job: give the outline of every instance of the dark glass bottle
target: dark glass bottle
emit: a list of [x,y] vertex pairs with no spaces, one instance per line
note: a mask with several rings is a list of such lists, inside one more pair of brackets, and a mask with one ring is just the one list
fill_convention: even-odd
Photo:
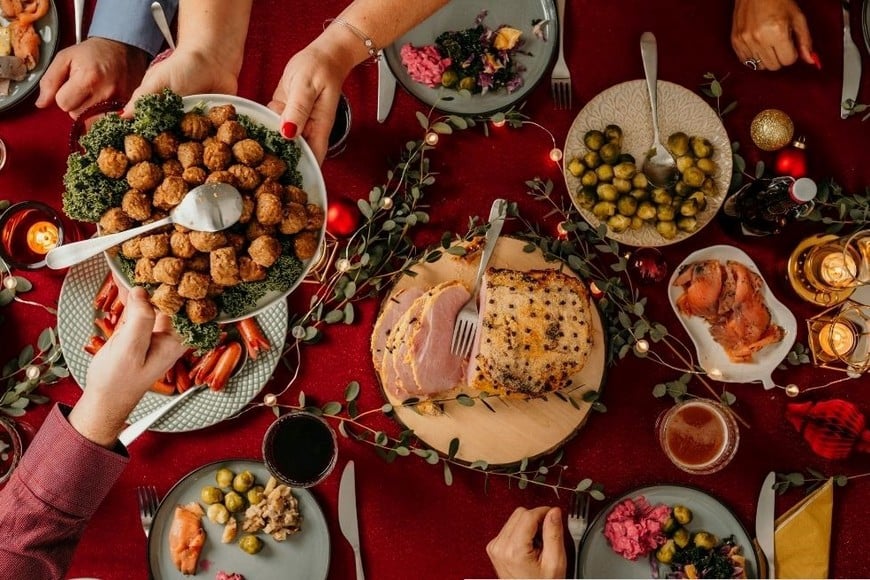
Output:
[[727,215],[738,219],[744,234],[760,236],[779,233],[787,224],[808,214],[812,209],[817,190],[815,182],[808,178],[795,178],[787,176],[768,179],[758,179],[743,186],[725,202],[724,211]]

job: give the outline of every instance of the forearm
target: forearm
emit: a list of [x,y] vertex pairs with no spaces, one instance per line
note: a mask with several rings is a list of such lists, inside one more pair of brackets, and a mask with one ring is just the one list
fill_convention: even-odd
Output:
[[[90,37],[99,37],[117,41],[142,50],[153,56],[158,53],[164,41],[162,35],[154,22],[150,12],[150,2],[142,0],[129,1],[115,0],[99,0],[96,4],[88,35]],[[169,21],[174,17],[177,7],[177,0],[162,0],[161,3]]]
[[178,46],[211,56],[215,60],[223,62],[227,69],[237,76],[241,69],[252,4],[251,0],[181,0],[178,21]]

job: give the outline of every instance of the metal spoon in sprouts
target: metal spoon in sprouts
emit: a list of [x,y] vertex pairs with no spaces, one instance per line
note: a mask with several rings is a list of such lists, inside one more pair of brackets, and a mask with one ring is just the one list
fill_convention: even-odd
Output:
[[654,139],[646,155],[642,170],[652,184],[658,187],[668,187],[674,184],[677,179],[677,170],[674,158],[662,143],[660,136],[657,112],[657,46],[655,36],[649,32],[645,32],[641,37],[640,45],[642,58],[650,101]]

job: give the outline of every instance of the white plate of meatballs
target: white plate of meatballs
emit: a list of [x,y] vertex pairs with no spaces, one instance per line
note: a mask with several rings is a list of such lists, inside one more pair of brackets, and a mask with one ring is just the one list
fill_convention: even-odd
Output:
[[[277,114],[256,102],[229,95],[196,95],[183,98],[185,113],[178,126],[149,140],[133,133],[125,138],[124,151],[102,150],[97,162],[104,174],[125,177],[130,187],[119,207],[109,209],[98,222],[101,234],[120,231],[161,217],[177,205],[190,189],[205,182],[226,182],[237,188],[243,197],[244,211],[238,223],[227,230],[212,233],[191,231],[178,226],[132,239],[107,255],[108,264],[119,284],[130,287],[129,274],[135,284],[149,286],[154,306],[168,315],[183,314],[195,324],[232,322],[255,315],[284,298],[299,285],[318,254],[325,232],[326,189],[320,169],[309,147],[301,138],[297,138],[298,160],[295,167],[285,161],[262,135],[254,133],[245,119],[277,132],[280,122]],[[280,270],[280,292],[272,288],[249,297],[251,287],[265,288],[257,282],[275,280]]]

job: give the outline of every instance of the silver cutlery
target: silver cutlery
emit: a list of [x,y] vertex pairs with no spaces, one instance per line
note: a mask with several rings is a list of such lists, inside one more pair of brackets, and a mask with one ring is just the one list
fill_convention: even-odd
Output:
[[481,281],[498,239],[506,216],[507,202],[502,199],[495,199],[492,204],[489,219],[489,229],[486,234],[484,251],[481,257],[470,298],[458,313],[455,323],[451,344],[451,351],[455,356],[466,357],[470,352],[478,329],[479,317],[477,302]]
[[573,541],[575,550],[574,571],[573,578],[579,578],[580,548],[582,539],[588,527],[589,519],[589,508],[590,504],[588,494],[584,493],[574,493],[572,496],[567,521],[567,525],[569,533]]
[[149,538],[150,530],[159,504],[159,500],[155,486],[141,486],[137,488],[137,500],[139,509],[140,521],[146,538]]
[[775,493],[774,486],[776,479],[774,472],[770,472],[765,479],[760,492],[756,512],[755,524],[757,541],[768,563],[768,571],[767,578],[776,578],[775,564],[774,528],[775,506]]
[[640,46],[644,70],[650,101],[653,130],[653,142],[650,146],[642,167],[643,172],[653,184],[659,187],[668,187],[676,181],[677,175],[676,161],[661,141],[657,111],[657,44],[655,36],[650,32],[644,32],[641,37]]
[[195,385],[182,393],[175,396],[165,404],[159,407],[133,423],[123,430],[119,436],[119,440],[124,446],[128,446],[151,426],[155,422],[175,407],[185,400],[201,390],[207,385]]
[[840,113],[842,120],[850,116],[850,104],[854,105],[859,91],[861,74],[861,56],[851,34],[850,17],[850,0],[842,0],[843,28],[843,81],[841,99],[841,109]]
[[559,30],[559,45],[558,58],[551,74],[551,87],[552,97],[555,102],[557,109],[570,109],[572,99],[571,76],[564,57],[565,15],[565,10],[566,0],[556,0],[558,24]]
[[159,29],[163,35],[170,49],[174,51],[176,47],[172,36],[169,24],[162,6],[160,3],[155,1],[151,5],[152,16]]
[[864,2],[862,20],[862,24],[864,39],[865,43],[868,53],[870,53],[870,0],[865,0]]
[[378,61],[378,82],[377,105],[377,111],[376,118],[378,123],[384,123],[389,113],[393,103],[396,87],[396,80],[383,54],[380,50]]
[[339,490],[339,505],[338,503],[340,529],[352,548],[355,556],[356,580],[364,580],[364,574],[361,557],[355,484],[355,470],[354,463],[351,459],[347,464],[342,474]]
[[82,39],[83,16],[85,0],[74,0],[74,18],[75,34],[76,44],[81,43]]

